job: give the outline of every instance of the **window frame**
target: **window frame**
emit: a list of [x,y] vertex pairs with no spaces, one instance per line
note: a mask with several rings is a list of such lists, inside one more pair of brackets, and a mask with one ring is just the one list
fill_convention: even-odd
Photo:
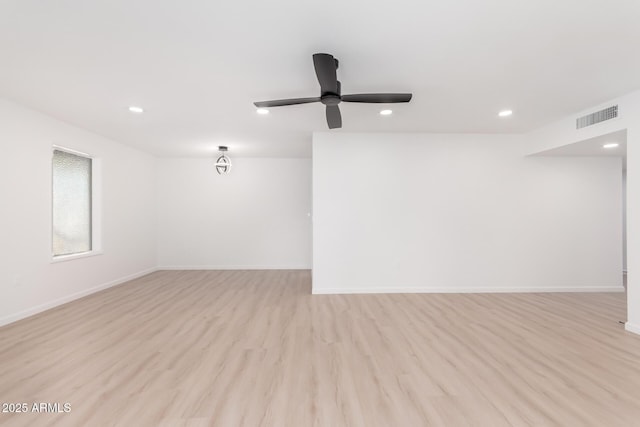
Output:
[[[68,261],[81,258],[91,257],[103,254],[102,248],[101,221],[102,217],[101,210],[101,188],[102,166],[101,159],[90,154],[64,146],[54,144],[51,148],[50,169],[50,188],[49,192],[50,202],[50,214],[49,221],[50,231],[49,235],[50,239],[49,248],[51,258],[50,262],[55,263]],[[74,254],[60,255],[53,254],[53,159],[54,151],[61,151],[78,156],[87,158],[91,160],[91,250]]]

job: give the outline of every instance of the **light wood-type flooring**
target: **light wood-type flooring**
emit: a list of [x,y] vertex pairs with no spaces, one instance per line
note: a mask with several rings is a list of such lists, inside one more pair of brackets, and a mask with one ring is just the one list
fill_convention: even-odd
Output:
[[71,413],[0,414],[0,426],[214,426],[400,426],[570,426],[627,427],[640,426],[640,337],[626,332],[618,321],[626,319],[624,293],[312,295],[309,271],[160,271],[87,297],[0,329],[0,403],[71,403]]

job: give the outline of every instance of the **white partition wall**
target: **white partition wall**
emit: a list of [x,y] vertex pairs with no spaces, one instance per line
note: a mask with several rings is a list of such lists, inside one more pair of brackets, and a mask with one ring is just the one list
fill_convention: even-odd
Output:
[[622,235],[621,160],[617,158],[540,158],[523,156],[522,138],[513,136],[477,135],[316,133],[313,140],[313,293],[386,292],[467,292],[580,291],[622,290]]
[[640,334],[640,122],[636,122],[634,126],[628,129],[627,138],[627,267],[628,275],[627,290],[628,320],[626,324],[627,330]]

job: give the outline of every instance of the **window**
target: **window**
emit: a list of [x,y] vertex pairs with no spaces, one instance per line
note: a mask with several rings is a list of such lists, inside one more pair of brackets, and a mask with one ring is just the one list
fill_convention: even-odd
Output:
[[52,169],[52,251],[54,257],[66,256],[91,252],[93,248],[92,235],[92,178],[93,160],[87,156],[73,153],[56,148],[53,152]]

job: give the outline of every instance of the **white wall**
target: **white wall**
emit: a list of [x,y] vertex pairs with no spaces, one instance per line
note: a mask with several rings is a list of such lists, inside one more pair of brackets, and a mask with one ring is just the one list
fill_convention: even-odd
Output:
[[[2,236],[0,250],[0,326],[59,304],[145,273],[156,267],[155,218],[155,159],[141,152],[27,109],[0,98],[0,188]],[[102,255],[51,264],[51,161],[53,144],[85,152],[100,159],[102,164]]]
[[313,289],[313,293],[444,291],[621,290],[622,253],[621,160],[617,158],[549,158],[523,157],[522,137],[462,135],[318,133],[313,138]]
[[[626,218],[627,222],[626,236],[627,282],[627,314],[628,318],[625,326],[627,330],[640,334],[640,91],[636,91],[598,105],[554,122],[527,135],[527,142],[524,147],[524,152],[530,154],[565,145],[589,138],[607,134],[620,130],[626,129],[627,135]],[[575,118],[593,112],[611,105],[619,105],[619,118],[608,121],[579,130],[575,130]]]
[[[627,132],[627,207],[627,293],[628,319],[626,325],[627,330],[640,334],[640,112]],[[640,107],[640,99],[638,99],[638,107]]]
[[[623,271],[627,273],[627,199],[626,195],[627,193],[627,180],[626,167],[623,171],[622,182],[622,203],[623,225],[623,229],[622,233],[623,237]],[[625,161],[626,164],[626,158]]]
[[233,167],[230,173],[222,176],[217,174],[213,165],[215,159],[158,159],[158,222],[159,264],[161,268],[196,269],[309,269],[311,262],[311,223],[308,215],[311,211],[311,159],[235,158],[231,152]]

